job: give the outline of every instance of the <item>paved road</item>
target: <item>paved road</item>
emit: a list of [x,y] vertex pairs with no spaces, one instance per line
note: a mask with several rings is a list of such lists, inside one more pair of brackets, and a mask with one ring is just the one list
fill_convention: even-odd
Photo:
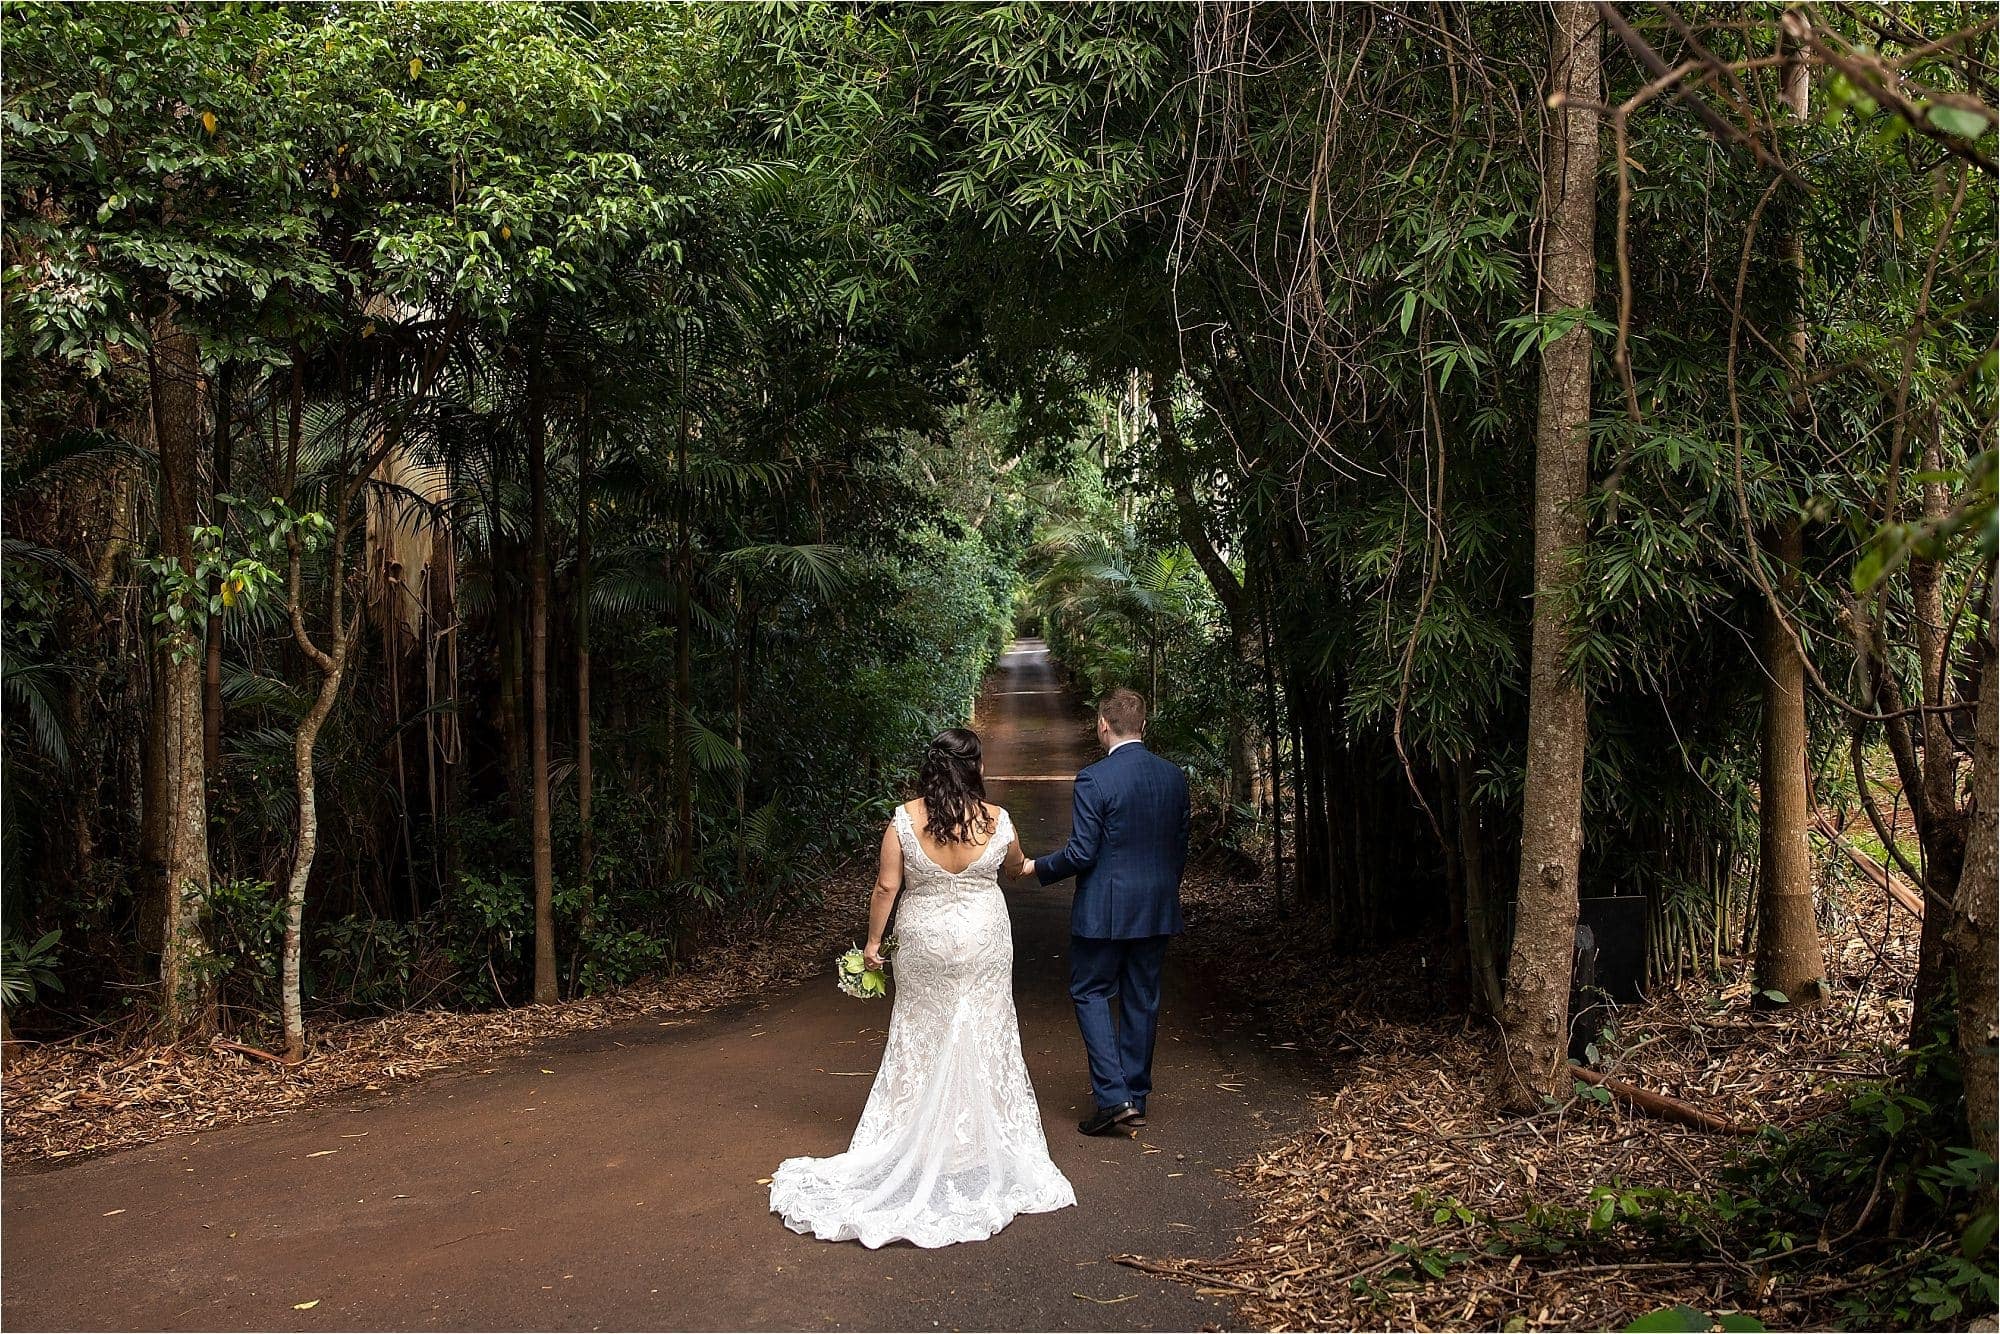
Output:
[[[1068,893],[1029,887],[1011,891],[1024,1044],[1056,1161],[1077,1186],[1079,1208],[1019,1219],[991,1241],[933,1251],[823,1243],[791,1233],[767,1212],[765,1178],[783,1157],[843,1149],[878,1061],[886,1010],[842,997],[824,980],[672,1026],[646,1022],[575,1036],[513,1058],[438,1076],[392,1096],[169,1141],[42,1174],[10,1173],[4,1187],[4,1325],[9,1329],[1194,1329],[1227,1323],[1227,1305],[1108,1261],[1112,1253],[1215,1254],[1227,1248],[1244,1217],[1223,1172],[1302,1106],[1304,1074],[1206,1001],[1195,981],[1170,970],[1150,1126],[1138,1139],[1084,1139],[1072,1127],[1089,1102],[1081,1051],[1064,988]],[[1051,849],[1068,829],[1069,774],[1093,756],[1087,715],[1059,691],[1041,645],[1025,641],[1003,658],[978,706],[992,796],[1012,810],[1030,856]]]

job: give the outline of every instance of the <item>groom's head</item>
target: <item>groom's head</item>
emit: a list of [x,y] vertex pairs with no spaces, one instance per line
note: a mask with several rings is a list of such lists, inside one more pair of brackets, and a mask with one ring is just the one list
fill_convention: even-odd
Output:
[[1145,728],[1147,708],[1144,698],[1132,689],[1116,688],[1103,697],[1097,707],[1096,731],[1100,744],[1108,751],[1123,741],[1142,738]]

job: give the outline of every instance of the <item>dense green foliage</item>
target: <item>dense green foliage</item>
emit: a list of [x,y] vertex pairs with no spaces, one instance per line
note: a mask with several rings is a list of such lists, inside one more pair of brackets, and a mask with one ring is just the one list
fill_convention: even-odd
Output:
[[[1198,779],[1203,828],[1347,950],[1427,933],[1470,1012],[1497,1010],[1520,843],[1532,618],[1560,615],[1590,704],[1580,885],[1646,899],[1652,977],[1714,967],[1752,942],[1772,624],[1804,645],[1814,795],[1836,833],[1865,810],[1879,856],[1930,901],[1914,1028],[1926,1036],[1981,930],[1958,883],[1982,831],[1974,705],[1992,688],[1996,351],[1993,27],[1972,6],[1635,6],[1608,35],[1594,309],[1545,309],[1541,284],[1550,22],[1541,6],[413,4],[389,7],[16,5],[6,11],[4,654],[7,998],[50,1033],[145,999],[187,883],[226,1025],[268,1026],[281,1001],[287,882],[304,895],[303,991],[319,1009],[484,1003],[609,987],[672,964],[716,922],[805,895],[893,798],[923,737],[961,716],[1010,625],[1042,630],[1086,692],[1129,683],[1155,701],[1154,741]],[[1578,328],[1592,343],[1590,496],[1572,606],[1533,596],[1541,350]],[[1938,1189],[1939,1218],[1990,1182],[1991,1158]],[[198,657],[204,739],[172,721]],[[197,803],[208,849],[191,859],[170,818]],[[1854,1186],[1852,1156],[1808,1165],[1817,1189]],[[1785,114],[1788,68],[1804,69],[1808,116]],[[1804,1192],[1760,1215],[1843,1208]],[[1946,1314],[1884,1297],[1902,1322]]]
[[[807,889],[895,790],[927,733],[962,717],[1011,611],[1013,558],[1026,534],[984,473],[938,482],[922,456],[953,439],[963,376],[907,288],[882,288],[883,252],[803,187],[799,164],[763,156],[728,103],[729,56],[712,15],[650,8],[215,9],[54,5],[9,10],[7,404],[7,910],[10,941],[61,928],[68,1001],[91,1007],[147,975],[151,846],[141,793],[162,760],[145,727],[157,690],[142,652],[168,602],[215,607],[221,771],[209,774],[214,962],[240,1022],[273,1012],[282,906],[275,897],[295,835],[289,752],[314,686],[276,599],[239,597],[285,567],[267,496],[353,530],[342,551],[321,540],[303,553],[301,590],[312,635],[331,581],[351,583],[368,610],[344,690],[316,757],[326,847],[315,863],[305,985],[311,1001],[364,1007],[519,995],[530,960],[526,675],[533,435],[550,454],[555,892],[566,987],[610,986],[659,967],[721,915]],[[212,439],[202,448],[202,517],[218,557],[190,568],[151,559],[157,520],[146,350],[167,326],[199,329]],[[583,602],[592,611],[596,847],[587,880],[579,862],[573,663]],[[593,557],[585,584],[576,535],[587,505]],[[1010,419],[977,422],[1004,447]]]

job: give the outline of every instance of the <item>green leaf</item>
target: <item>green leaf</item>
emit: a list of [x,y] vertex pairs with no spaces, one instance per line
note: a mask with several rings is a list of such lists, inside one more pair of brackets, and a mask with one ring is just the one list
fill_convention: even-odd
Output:
[[1996,1233],[1996,1224],[2000,1222],[2000,1215],[1990,1208],[1975,1214],[1961,1236],[1961,1252],[1969,1259],[1979,1259],[1988,1254],[1992,1247]]
[[1968,140],[1976,140],[1986,134],[1991,126],[1990,118],[1980,112],[1945,104],[1933,104],[1925,111],[1925,117],[1935,128]]
[[1649,1312],[1628,1323],[1623,1329],[1630,1334],[1654,1331],[1683,1331],[1692,1334],[1703,1334],[1711,1328],[1710,1318],[1704,1313],[1683,1303]]

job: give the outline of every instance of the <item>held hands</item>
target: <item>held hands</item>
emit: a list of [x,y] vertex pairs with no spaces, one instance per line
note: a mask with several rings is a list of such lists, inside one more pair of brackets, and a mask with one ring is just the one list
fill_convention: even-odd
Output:
[[1036,873],[1036,864],[1034,859],[1028,858],[1023,861],[1019,874],[1025,878],[1033,878]]

